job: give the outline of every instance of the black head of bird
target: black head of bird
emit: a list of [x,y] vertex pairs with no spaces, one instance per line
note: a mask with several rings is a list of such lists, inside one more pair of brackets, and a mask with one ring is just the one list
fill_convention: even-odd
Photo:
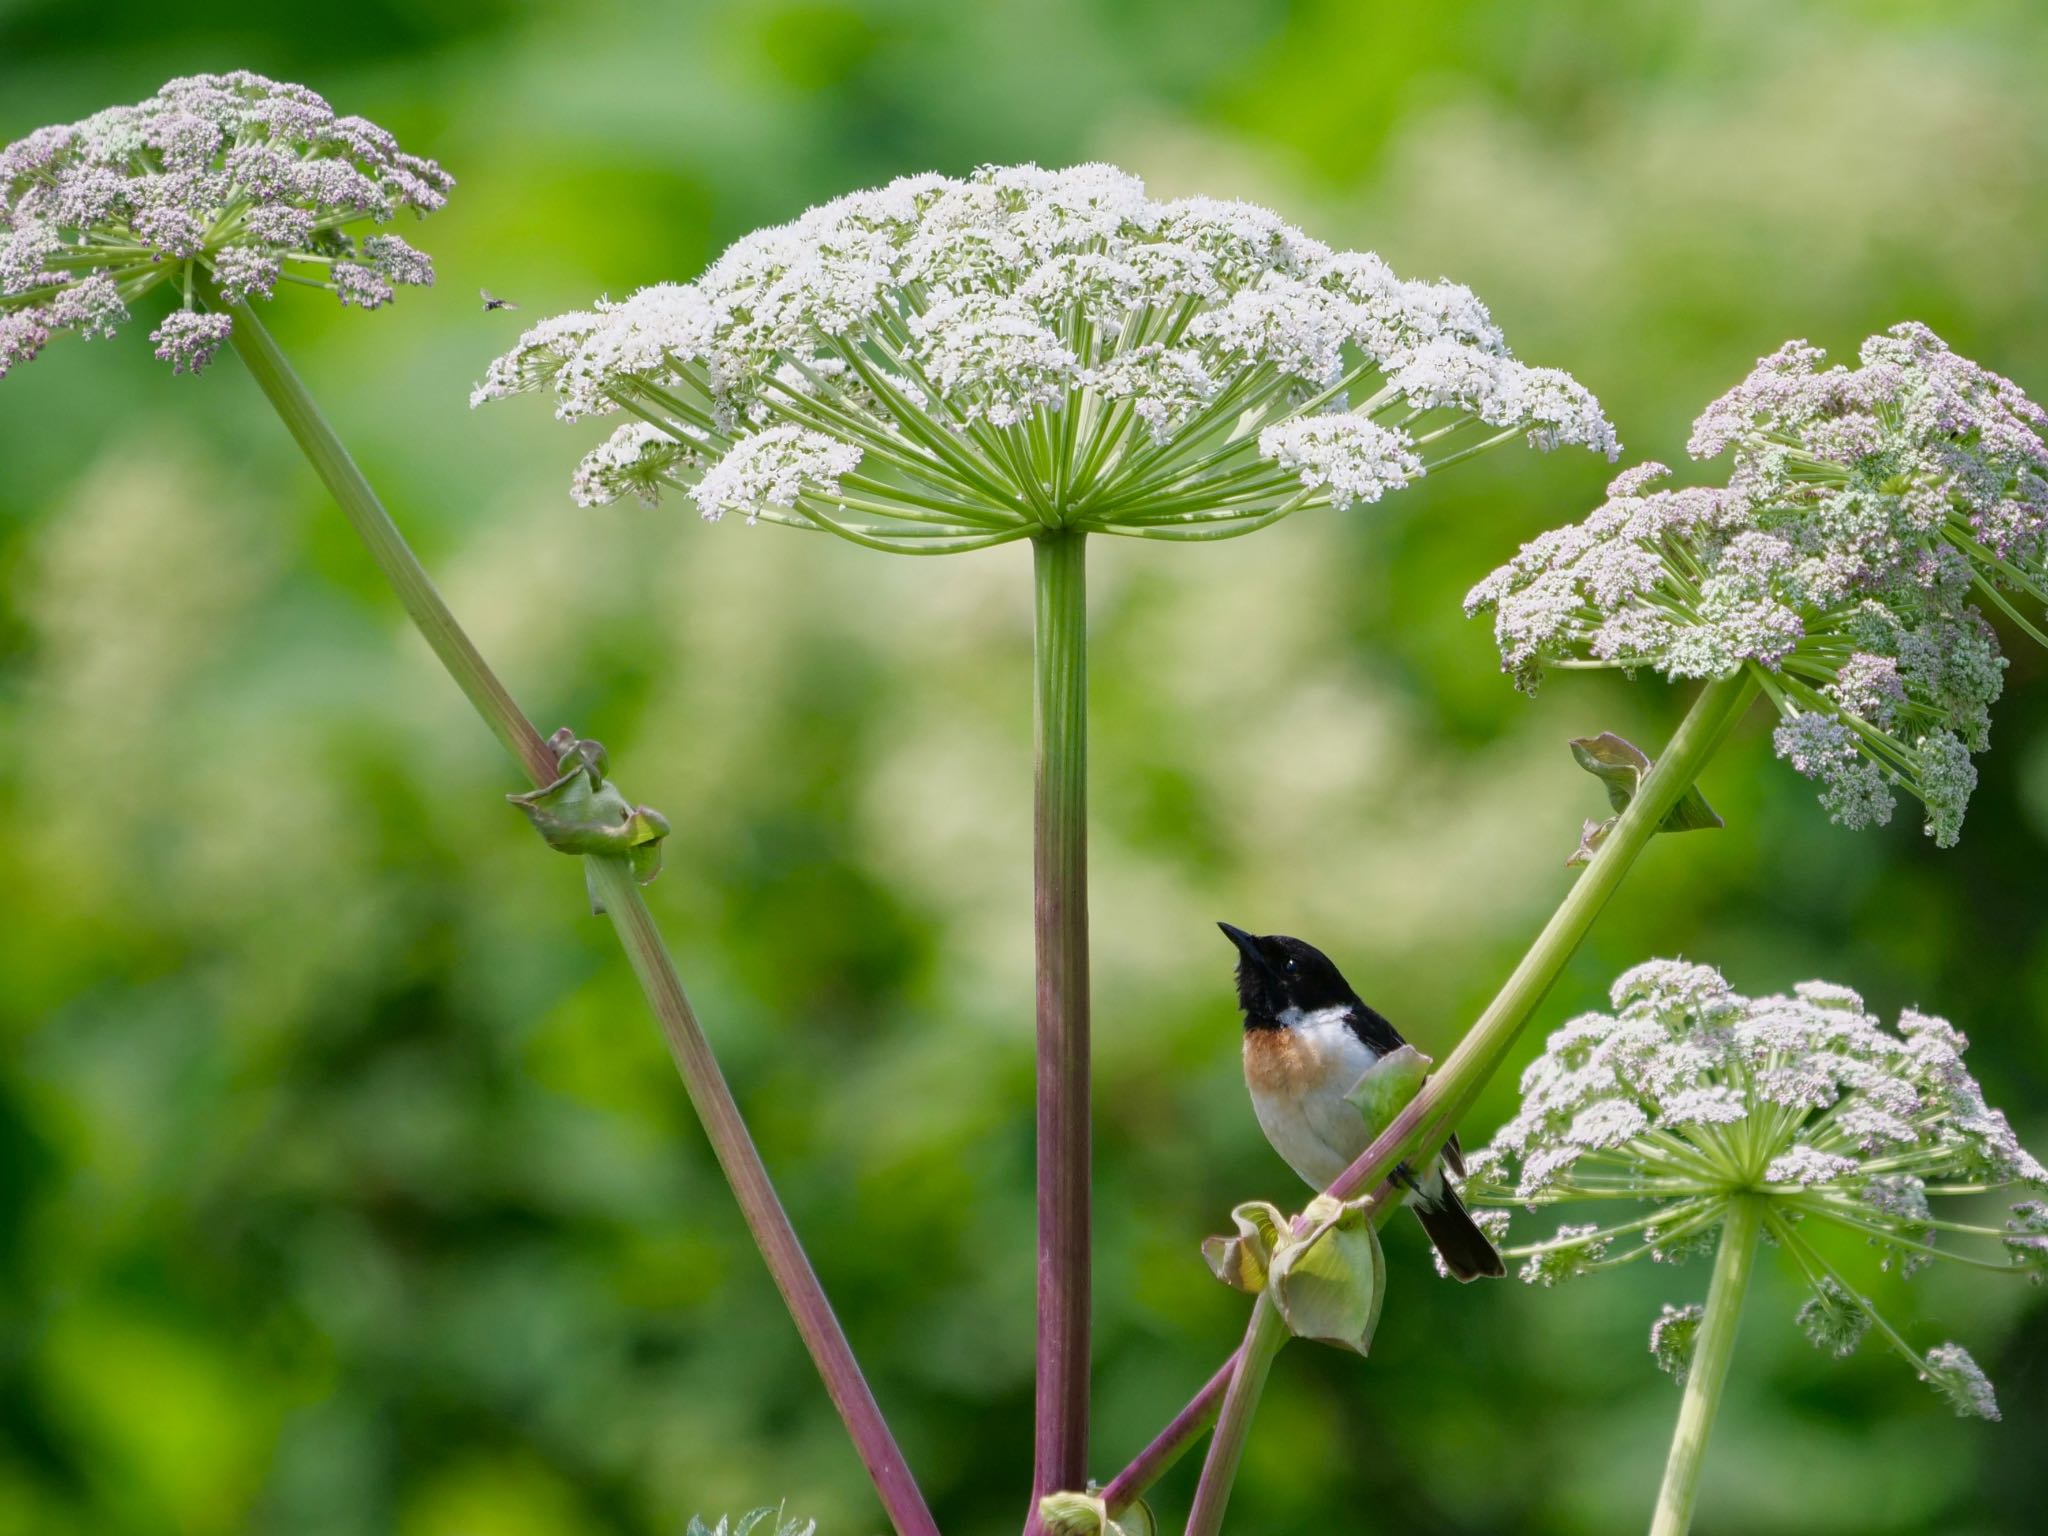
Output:
[[1273,1027],[1289,1016],[1315,1013],[1327,1008],[1363,1004],[1329,957],[1305,941],[1286,935],[1255,935],[1228,923],[1218,923],[1219,927],[1241,952],[1236,973],[1239,1003],[1248,1028]]

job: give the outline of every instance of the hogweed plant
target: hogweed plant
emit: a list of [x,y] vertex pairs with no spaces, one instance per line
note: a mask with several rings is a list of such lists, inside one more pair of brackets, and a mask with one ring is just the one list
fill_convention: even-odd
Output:
[[1261,207],[1201,198],[1155,203],[1134,176],[1098,165],[986,168],[963,180],[921,175],[841,198],[738,241],[696,279],[541,321],[489,369],[472,402],[540,392],[563,419],[624,418],[576,469],[571,492],[586,504],[681,495],[709,522],[732,516],[837,536],[874,550],[933,556],[1032,540],[1036,586],[1039,1334],[1034,1499],[1082,1488],[1087,1473],[1090,1181],[1086,808],[1085,540],[1089,533],[1189,543],[1242,536],[1309,509],[1351,509],[1516,437],[1544,449],[1570,444],[1616,456],[1615,435],[1592,396],[1564,373],[1516,362],[1479,299],[1456,283],[1403,281],[1374,254],[1332,250]]
[[[1628,871],[1655,833],[1718,823],[1694,789],[1699,775],[1760,691],[1781,710],[1778,751],[1824,784],[1823,803],[1835,820],[1861,826],[1888,816],[1894,787],[1922,799],[1937,844],[1954,843],[1975,775],[1969,754],[1988,747],[1988,711],[2001,689],[2004,661],[1975,597],[2034,640],[2048,640],[2025,607],[2048,595],[2048,416],[2013,384],[1954,353],[1922,325],[1903,325],[1866,342],[1860,368],[1820,370],[1817,350],[1790,342],[1700,417],[1691,444],[1698,454],[1733,448],[1735,470],[1726,488],[1652,489],[1667,471],[1653,464],[1626,472],[1591,518],[1540,536],[1471,590],[1467,613],[1492,615],[1504,669],[1527,691],[1550,669],[1613,668],[1704,684],[1663,754],[1622,783],[1613,770],[1644,755],[1611,735],[1574,744],[1622,808],[1610,822],[1589,822],[1572,862],[1586,867],[1506,983],[1429,1082],[1326,1192],[1340,1199],[1367,1198],[1380,1221],[1398,1204],[1387,1181],[1400,1163],[1433,1156],[1468,1109]],[[1251,1349],[1242,1347],[1104,1491],[1111,1514],[1126,1509],[1219,1418]]]
[[[1655,833],[1718,824],[1695,782],[1760,690],[1782,713],[1779,745],[1842,821],[1881,821],[1897,788],[1924,802],[1937,842],[1954,841],[2003,665],[1978,601],[2035,639],[2048,559],[2040,410],[1915,327],[1870,342],[1859,370],[1822,370],[1812,349],[1788,347],[1701,419],[1695,451],[1735,450],[1730,484],[1716,491],[1653,491],[1650,468],[1624,477],[1592,520],[1536,541],[1473,594],[1494,615],[1506,666],[1528,685],[1547,667],[1646,667],[1705,686],[1655,762],[1612,736],[1577,743],[1617,812],[1582,838],[1583,872],[1492,1003],[1433,1076],[1411,1050],[1353,1094],[1373,1143],[1302,1215],[1251,1202],[1210,1255],[1220,1276],[1256,1295],[1244,1345],[1140,1456],[1105,1487],[1087,1481],[1090,1202],[1085,551],[1089,534],[1189,543],[1233,539],[1308,510],[1346,511],[1511,440],[1619,454],[1599,405],[1568,375],[1516,361],[1478,298],[1454,283],[1402,280],[1373,254],[1332,250],[1260,207],[1198,198],[1156,203],[1123,171],[1092,165],[908,177],[741,239],[700,277],[541,322],[489,368],[472,402],[539,392],[562,418],[617,421],[570,479],[578,503],[683,496],[705,519],[772,523],[903,555],[959,554],[1030,540],[1035,582],[1039,1344],[1031,1523],[1044,1531],[1150,1532],[1141,1493],[1215,1423],[1189,1536],[1216,1531],[1271,1357],[1295,1333],[1365,1351],[1385,1293],[1377,1236],[1402,1161],[1433,1158]],[[239,73],[173,81],[149,101],[34,134],[0,152],[0,376],[63,333],[108,336],[138,307],[168,306],[150,338],[174,370],[195,373],[231,345],[337,501],[440,661],[535,786],[512,798],[551,847],[583,857],[594,901],[611,918],[756,1242],[900,1536],[937,1530],[770,1183],[637,886],[657,871],[665,821],[618,791],[601,747],[566,730],[544,740],[475,651],[251,303],[309,286],[367,310],[434,276],[430,259],[384,226],[438,209],[454,185],[444,171],[306,89]],[[1915,1020],[1895,1042],[1839,993],[1769,1005],[1825,1024],[1827,1103],[1773,1099],[1787,1062],[1702,1057],[1697,1127],[1650,1127],[1585,1151],[1539,1198],[1639,1142],[1697,1180],[1727,1173],[1725,1194],[1643,1187],[1678,1204],[1631,1230],[1668,1246],[1709,1230],[1773,1234],[1815,1277],[1814,1330],[1844,1341],[1869,1307],[1810,1252],[1802,1223],[1856,1227],[1911,1263],[1935,1248],[1928,1195],[2036,1170],[1969,1089],[1946,1028]],[[1705,1393],[1735,1308],[1718,1276],[1705,1310],[1669,1310],[1657,1334],[1667,1353],[1698,1337],[1687,1403]],[[2037,1272],[2048,1249],[2048,1206],[2020,1205],[2001,1241]],[[1981,1400],[1965,1356],[1945,1345],[1913,1361],[1965,1404]],[[1582,1232],[1525,1256],[1546,1274],[1591,1252]],[[754,1511],[738,1528],[786,1527],[779,1513]]]
[[454,182],[439,166],[400,150],[391,134],[362,118],[337,116],[316,92],[244,72],[173,80],[143,104],[108,109],[78,124],[42,129],[0,151],[0,375],[35,356],[56,332],[110,336],[135,304],[164,289],[176,305],[151,334],[158,356],[179,372],[197,373],[230,343],[366,546],[430,648],[535,786],[513,800],[553,848],[583,857],[593,901],[610,917],[758,1247],[900,1536],[937,1536],[933,1521],[769,1179],[637,885],[657,873],[665,821],[628,801],[609,780],[603,748],[566,730],[544,740],[481,657],[249,302],[296,285],[327,289],[348,306],[375,309],[392,297],[394,284],[432,282],[431,259],[378,227],[405,211],[423,215],[441,207]]
[[1789,342],[1698,419],[1689,447],[1702,457],[1733,449],[1733,471],[1726,487],[1662,489],[1665,466],[1646,463],[1614,480],[1606,503],[1582,523],[1543,535],[1471,591],[1467,611],[1492,613],[1504,664],[1532,691],[1547,667],[1648,668],[1677,681],[1749,673],[1779,709],[1778,754],[1822,786],[1821,801],[1834,820],[1854,828],[1889,821],[1900,788],[1924,805],[1927,831],[1941,847],[1955,843],[1977,774],[1970,756],[1989,747],[1989,709],[2001,692],[2005,662],[1977,599],[2041,644],[2048,619],[2048,416],[2009,381],[1958,356],[1923,326],[1902,325],[1864,342],[1860,367],[1821,370],[1818,349]]
[[[1614,1013],[1587,1013],[1560,1028],[1521,1078],[1522,1106],[1489,1147],[1468,1159],[1467,1196],[1503,1207],[1617,1209],[1614,1217],[1560,1226],[1547,1238],[1503,1255],[1522,1259],[1521,1278],[1544,1287],[1643,1261],[1677,1262],[1712,1248],[1717,1254],[1705,1306],[1666,1307],[1651,1329],[1652,1354],[1686,1386],[1652,1534],[1678,1536],[1689,1528],[1707,1439],[1728,1374],[1742,1309],[1761,1243],[1779,1246],[1810,1291],[1797,1323],[1818,1348],[1845,1357],[1872,1331],[1963,1415],[1998,1417],[1992,1386],[1960,1344],[1915,1348],[1814,1240],[1825,1229],[1871,1244],[1881,1266],[1908,1275],[1938,1259],[2040,1278],[2048,1271],[2048,1207],[2025,1199],[2000,1228],[1935,1215],[1953,1197],[2048,1184],[2048,1171],[2025,1150],[1963,1063],[1964,1037],[1943,1020],[1908,1009],[1889,1031],[1847,987],[1809,981],[1787,996],[1745,998],[1708,966],[1654,960],[1623,974],[1610,993]],[[1975,1256],[1936,1246],[1940,1235],[1977,1239],[1994,1257]]]
[[701,277],[542,321],[491,367],[473,403],[545,390],[561,418],[630,416],[578,469],[572,491],[585,504],[681,492],[712,522],[728,513],[842,536],[899,553],[943,553],[1056,534],[1096,532],[1181,541],[1241,535],[1302,509],[1371,503],[1431,471],[1521,435],[1545,449],[1570,442],[1615,455],[1614,434],[1591,396],[1564,373],[1516,363],[1481,302],[1459,284],[1402,281],[1373,253],[1334,251],[1257,206],[1198,198],[1155,204],[1137,179],[1104,164],[1050,171],[1028,166],[984,169],[965,181],[922,175],[842,198],[736,242]]
[[232,332],[231,314],[204,302],[202,283],[230,305],[273,296],[280,284],[324,288],[348,305],[374,309],[392,300],[396,285],[430,285],[434,276],[431,259],[383,227],[404,212],[422,217],[443,207],[454,180],[434,162],[405,153],[388,132],[361,117],[337,116],[320,95],[243,72],[176,79],[141,104],[109,108],[75,124],[42,129],[0,151],[0,374],[34,357],[55,333],[108,338],[129,318],[129,307],[159,288],[169,288],[177,304],[150,334],[157,356],[179,372],[199,372]]

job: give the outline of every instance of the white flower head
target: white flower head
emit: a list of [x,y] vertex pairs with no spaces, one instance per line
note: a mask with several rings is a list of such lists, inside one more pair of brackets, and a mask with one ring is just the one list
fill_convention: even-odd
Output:
[[174,373],[198,373],[209,363],[231,333],[232,323],[228,315],[181,310],[169,314],[150,336],[157,358],[171,365]]
[[815,488],[777,521],[839,532],[866,545],[916,552],[979,548],[1062,527],[1164,539],[1214,539],[1254,530],[1301,509],[1370,503],[1433,469],[1520,435],[1541,449],[1573,443],[1612,455],[1613,435],[1593,398],[1564,375],[1515,363],[1483,304],[1457,284],[1404,282],[1368,253],[1334,252],[1265,208],[1208,199],[1153,203],[1136,177],[1102,165],[986,167],[964,180],[925,174],[840,198],[736,242],[700,277],[537,325],[489,369],[472,402],[545,390],[565,419],[624,411],[679,437],[702,462],[675,475],[686,489],[757,435],[786,427],[832,439],[860,456],[863,482],[855,495]]
[[836,495],[842,477],[852,473],[860,462],[860,449],[821,434],[785,424],[751,435],[701,476],[690,492],[706,521],[716,521],[727,511],[738,511],[749,520],[795,508],[806,493]]
[[[2048,1171],[2025,1151],[1963,1064],[1964,1037],[1945,1021],[1909,1009],[1887,1030],[1850,988],[1806,982],[1787,995],[1745,998],[1709,966],[1654,960],[1622,975],[1611,990],[1613,1012],[1582,1015],[1557,1031],[1522,1077],[1522,1105],[1489,1147],[1471,1155],[1463,1193],[1474,1204],[1544,1206],[1597,1200],[1608,1210],[1647,1207],[1601,1223],[1565,1224],[1551,1237],[1502,1253],[1523,1260],[1522,1278],[1546,1286],[1642,1260],[1678,1262],[1711,1249],[1736,1200],[1760,1206],[1765,1235],[1791,1256],[1812,1293],[1798,1320],[1815,1345],[1838,1355],[1850,1352],[1873,1325],[1962,1411],[1983,1412],[1991,1391],[1962,1352],[1915,1354],[1803,1234],[1808,1223],[1840,1228],[1874,1247],[1880,1266],[1908,1273],[1950,1253],[1935,1246],[1938,1234],[1959,1232],[2001,1244],[2017,1273],[2048,1274],[2048,1203],[2022,1201],[2002,1229],[1933,1218],[1929,1198],[2011,1184],[2048,1188]],[[1666,1309],[1651,1346],[1668,1370],[1697,1325],[1697,1309]]]
[[572,482],[572,497],[581,506],[605,505],[631,495],[647,506],[656,505],[663,489],[680,485],[682,475],[702,467],[701,456],[688,443],[652,424],[637,420],[628,422],[583,459]]
[[1822,1277],[1797,1315],[1798,1324],[1815,1347],[1839,1359],[1854,1352],[1871,1327],[1871,1316],[1844,1285],[1832,1277]]
[[1525,1258],[1518,1275],[1526,1283],[1549,1288],[1568,1279],[1593,1272],[1604,1257],[1612,1239],[1595,1224],[1561,1226],[1550,1241],[1537,1245]]
[[326,288],[345,305],[375,309],[390,300],[397,286],[432,284],[432,260],[392,232],[354,233],[361,225],[384,225],[405,211],[426,214],[442,207],[454,182],[437,164],[403,152],[389,133],[360,118],[339,116],[308,88],[237,72],[175,79],[138,105],[108,109],[79,123],[40,130],[0,151],[0,375],[33,357],[54,333],[109,336],[137,300],[163,286],[179,294],[180,309],[153,333],[157,354],[178,371],[199,371],[232,329],[225,313],[201,314],[199,305],[271,298],[280,282]]
[[2037,1284],[2048,1278],[2048,1204],[2041,1201],[2024,1201],[2013,1205],[2002,1241],[2013,1263],[2028,1273],[2029,1278]]
[[1153,443],[1166,444],[1218,391],[1220,384],[1208,371],[1201,354],[1193,348],[1150,344],[1119,352],[1110,362],[1084,372],[1083,383],[1106,403],[1127,403],[1135,416],[1148,427]]
[[1346,413],[1317,416],[1300,416],[1267,428],[1260,435],[1260,452],[1284,469],[1296,471],[1305,486],[1325,489],[1332,505],[1342,508],[1360,501],[1372,503],[1388,491],[1398,489],[1423,472],[1420,458],[1407,434]]
[[[2012,383],[1956,355],[1923,326],[1903,325],[1865,342],[1860,368],[1821,370],[1822,354],[1802,343],[1788,344],[1698,419],[1691,447],[1700,456],[1732,450],[1734,467],[1726,488],[1662,489],[1663,465],[1639,465],[1609,486],[1609,500],[1581,524],[1541,536],[1470,591],[1467,613],[1491,613],[1504,667],[1532,690],[1549,662],[1653,670],[1673,679],[1720,677],[1749,667],[1784,718],[1774,739],[1780,757],[1820,785],[1831,818],[1851,827],[1885,824],[1902,789],[1925,805],[1927,832],[1943,847],[1956,841],[2007,664],[1977,602],[1987,603],[2041,641],[2048,587],[2048,417]],[[1562,395],[1547,415],[1570,417]]]
[[977,293],[946,300],[908,322],[916,345],[912,354],[943,398],[956,403],[960,428],[980,419],[999,427],[1016,426],[1040,409],[1059,409],[1079,366],[1078,357],[1023,299]]

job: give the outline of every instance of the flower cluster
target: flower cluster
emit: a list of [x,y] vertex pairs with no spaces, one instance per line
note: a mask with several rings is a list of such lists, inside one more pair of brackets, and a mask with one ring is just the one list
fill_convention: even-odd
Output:
[[1491,612],[1504,666],[1532,689],[1546,666],[1649,668],[1674,679],[1720,677],[1750,666],[1782,714],[1778,754],[1823,785],[1822,801],[1835,820],[1854,827],[1888,821],[1898,786],[1924,802],[1928,831],[1944,847],[1954,841],[1977,776],[1970,755],[1988,747],[1989,707],[2001,693],[2004,658],[1976,600],[1986,602],[2044,645],[2048,638],[2021,607],[2048,601],[2048,417],[2010,382],[1956,355],[1922,325],[1903,325],[1864,343],[1860,367],[1821,369],[1819,351],[1790,343],[1699,418],[1690,446],[1699,457],[1733,449],[1733,471],[1725,488],[1666,489],[1663,465],[1640,465],[1613,482],[1607,502],[1582,523],[1543,534],[1468,594],[1467,613]]
[[178,371],[197,371],[211,359],[232,328],[226,314],[201,312],[201,301],[232,303],[271,296],[280,282],[326,288],[345,304],[371,309],[391,300],[395,285],[432,283],[432,261],[393,233],[350,234],[363,223],[385,224],[406,208],[423,214],[442,207],[453,180],[433,162],[402,152],[388,132],[361,118],[339,116],[312,90],[239,72],[175,79],[139,105],[110,108],[74,125],[44,128],[0,151],[0,372],[32,359],[55,333],[110,336],[139,297],[169,283],[181,304],[151,335],[158,356]]
[[[1468,1158],[1467,1196],[1503,1207],[1615,1201],[1651,1204],[1649,1212],[1614,1222],[1563,1226],[1550,1238],[1516,1251],[1526,1282],[1549,1284],[1649,1257],[1673,1262],[1710,1247],[1733,1200],[1761,1201],[1765,1233],[1794,1258],[1812,1291],[1798,1322],[1819,1348],[1846,1355],[1872,1326],[1962,1411],[1997,1416],[1989,1385],[1961,1347],[1950,1344],[1920,1355],[1840,1275],[1809,1234],[1829,1226],[1869,1241],[1885,1266],[1909,1274],[1936,1257],[2040,1277],[2048,1266],[2048,1206],[2024,1201],[2003,1230],[1936,1217],[1933,1201],[1999,1186],[2048,1183],[2048,1171],[2020,1146],[2003,1115],[1988,1106],[1962,1059],[1965,1039],[1945,1021],[1908,1010],[1890,1032],[1844,987],[1810,981],[1787,996],[1744,998],[1707,966],[1655,960],[1623,974],[1611,991],[1615,1013],[1583,1015],[1558,1030],[1522,1077],[1523,1106],[1489,1148]],[[1700,1316],[1696,1309],[1667,1307],[1652,1335],[1652,1350],[1667,1368],[1681,1373]],[[2005,1263],[1939,1250],[1938,1233],[1975,1235],[2004,1245]]]
[[538,324],[490,368],[472,403],[549,390],[563,420],[623,413],[633,418],[584,462],[573,491],[584,503],[686,490],[708,518],[729,510],[911,553],[979,548],[1054,526],[1192,540],[1249,531],[1305,507],[1368,503],[1433,469],[1519,435],[1541,448],[1577,443],[1614,457],[1618,445],[1594,398],[1564,374],[1515,362],[1482,304],[1463,286],[1402,280],[1373,254],[1334,251],[1257,206],[1201,199],[1154,203],[1137,179],[1099,163],[1050,172],[1035,166],[984,169],[964,181],[926,174],[847,196],[738,241],[694,283],[660,285]]

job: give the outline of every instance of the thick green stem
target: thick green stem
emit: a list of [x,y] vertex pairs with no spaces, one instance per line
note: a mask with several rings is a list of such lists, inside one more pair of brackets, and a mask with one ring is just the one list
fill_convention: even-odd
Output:
[[1037,1051],[1038,1330],[1034,1478],[1029,1528],[1036,1529],[1041,1497],[1085,1487],[1089,1413],[1091,1184],[1086,798],[1086,649],[1085,534],[1069,531],[1042,533],[1034,543],[1036,780],[1035,839],[1035,908]]
[[[1328,1193],[1347,1200],[1368,1189],[1376,1191],[1375,1218],[1383,1222],[1397,1203],[1384,1197],[1386,1177],[1404,1160],[1421,1163],[1441,1145],[1491,1076],[1633,864],[1755,698],[1759,684],[1748,669],[1703,687],[1669,744],[1606,839],[1491,1003],[1419,1094],[1331,1186]],[[1104,1489],[1111,1514],[1127,1509],[1200,1435],[1217,1414],[1234,1373],[1234,1356],[1135,1460]]]
[[[937,1536],[937,1529],[779,1200],[628,865],[618,858],[591,858],[596,885],[746,1222],[899,1536]],[[234,348],[386,575],[410,617],[474,706],[538,788],[556,778],[558,760],[462,631],[381,503],[265,328],[247,305],[227,305],[211,291],[207,297],[232,315]]]
[[1755,1195],[1734,1197],[1724,1218],[1717,1257],[1651,1529],[1651,1536],[1685,1536],[1690,1527],[1707,1443],[1729,1371],[1744,1304],[1761,1238],[1763,1202]]
[[1419,1094],[1329,1190],[1346,1200],[1382,1183],[1400,1161],[1436,1150],[1471,1106],[1639,856],[1657,834],[1668,814],[1691,788],[1729,732],[1755,699],[1759,686],[1749,668],[1705,685],[1616,825],[1491,1003]]
[[1186,1527],[1186,1536],[1218,1536],[1256,1409],[1273,1361],[1290,1334],[1270,1296],[1263,1293],[1256,1300],[1230,1384],[1223,1399]]
[[208,285],[208,300],[226,308],[234,321],[230,339],[236,351],[384,574],[415,626],[479,714],[537,786],[556,777],[555,756],[460,627],[435,586],[271,336],[247,304],[227,304]]

